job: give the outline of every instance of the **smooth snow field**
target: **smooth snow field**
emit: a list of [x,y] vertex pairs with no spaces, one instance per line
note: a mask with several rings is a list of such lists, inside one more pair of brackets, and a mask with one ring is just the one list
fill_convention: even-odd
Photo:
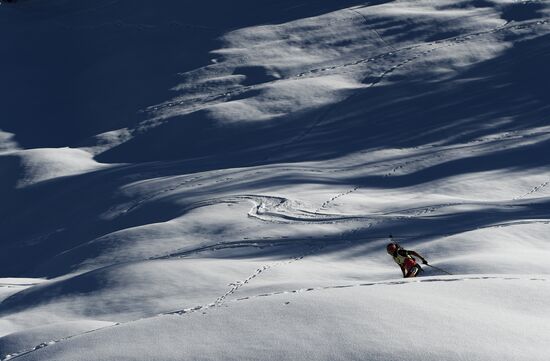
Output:
[[[0,360],[92,361],[133,360],[214,360],[547,361],[550,355],[550,1],[480,0],[250,0],[156,1],[134,0],[19,0],[0,4]],[[390,233],[403,247],[417,251],[431,263],[418,278],[406,279],[386,251]]]

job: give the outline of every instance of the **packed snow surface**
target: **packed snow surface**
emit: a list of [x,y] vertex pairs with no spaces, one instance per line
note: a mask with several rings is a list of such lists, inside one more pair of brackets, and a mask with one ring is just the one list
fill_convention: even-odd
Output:
[[[0,94],[0,360],[378,360],[546,360],[550,338],[550,240],[550,3],[546,1],[485,0],[255,1],[104,0],[20,0],[0,4],[1,47]],[[416,250],[431,263],[418,278],[405,280],[385,249],[390,232],[405,248]]]

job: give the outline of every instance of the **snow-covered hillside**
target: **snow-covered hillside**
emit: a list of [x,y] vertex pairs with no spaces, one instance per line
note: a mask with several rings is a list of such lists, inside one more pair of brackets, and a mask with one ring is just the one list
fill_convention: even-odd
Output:
[[[495,0],[257,1],[34,0],[1,3],[0,88],[0,360],[356,360],[545,360],[550,339],[549,276],[550,241],[550,1]],[[428,266],[419,278],[402,281],[400,271],[385,251],[390,232],[404,247],[416,250],[451,276]]]

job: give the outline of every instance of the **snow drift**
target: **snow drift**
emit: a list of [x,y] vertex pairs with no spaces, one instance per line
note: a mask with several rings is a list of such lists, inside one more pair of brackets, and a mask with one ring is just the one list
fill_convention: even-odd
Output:
[[[544,360],[548,342],[548,307],[550,176],[550,97],[550,7],[545,1],[479,0],[312,1],[228,2],[213,0],[192,3],[170,0],[159,4],[143,0],[65,1],[23,0],[0,5],[2,40],[0,144],[0,360],[176,360],[187,359],[444,360]],[[451,277],[429,267],[415,280],[399,281],[400,272],[384,250],[390,232],[406,247],[416,250]]]

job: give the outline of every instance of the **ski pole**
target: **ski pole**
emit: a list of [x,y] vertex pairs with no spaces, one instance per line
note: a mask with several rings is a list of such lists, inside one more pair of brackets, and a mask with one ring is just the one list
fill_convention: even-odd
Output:
[[425,264],[428,266],[438,270],[445,273],[449,275],[453,275],[453,274],[442,269],[438,267],[430,265],[431,264]]

